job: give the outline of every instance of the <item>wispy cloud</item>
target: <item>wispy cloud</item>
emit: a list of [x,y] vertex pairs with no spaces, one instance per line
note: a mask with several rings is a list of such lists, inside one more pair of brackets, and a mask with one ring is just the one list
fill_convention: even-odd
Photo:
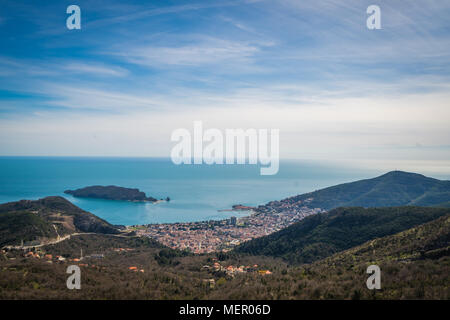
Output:
[[81,110],[105,111],[112,114],[117,113],[125,114],[145,110],[157,110],[163,107],[163,101],[158,97],[150,95],[143,95],[127,93],[121,93],[116,90],[107,90],[99,88],[90,88],[86,86],[82,86],[73,84],[56,84],[48,83],[43,85],[35,92],[48,97],[46,104],[49,106],[74,110]]
[[0,76],[8,76],[15,75],[39,77],[40,76],[51,76],[56,77],[69,76],[75,74],[85,74],[97,76],[111,76],[120,77],[128,75],[129,73],[127,69],[117,66],[107,65],[101,62],[89,63],[83,62],[79,60],[67,59],[55,59],[52,61],[43,61],[36,59],[19,59],[0,56]]
[[246,32],[261,36],[263,35],[259,32],[258,32],[253,28],[242,22],[227,16],[222,16],[221,19],[226,22],[237,28]]
[[90,74],[104,76],[111,76],[120,77],[125,76],[129,74],[128,70],[120,67],[112,66],[107,66],[99,64],[89,64],[77,62],[71,62],[62,65],[62,69],[72,73],[79,74]]
[[256,54],[260,51],[260,47],[254,44],[230,41],[219,39],[209,38],[199,43],[190,45],[167,47],[158,47],[152,46],[140,47],[124,50],[116,54],[133,63],[155,67],[165,65],[178,65],[193,66],[217,64],[225,62],[248,61],[248,59]]
[[0,76],[4,77],[17,76],[23,77],[26,76],[41,76],[54,75],[55,71],[54,70],[41,65],[32,60],[26,61],[19,59],[11,57],[0,56]]
[[234,1],[206,1],[195,3],[191,3],[187,4],[152,8],[150,9],[141,9],[134,12],[117,15],[113,17],[98,19],[88,23],[86,26],[88,28],[93,28],[103,26],[109,26],[118,23],[123,23],[142,19],[160,15],[169,14],[173,14],[182,13],[188,11],[194,11],[198,10],[241,5],[248,3],[256,2],[258,1],[240,0],[236,0]]

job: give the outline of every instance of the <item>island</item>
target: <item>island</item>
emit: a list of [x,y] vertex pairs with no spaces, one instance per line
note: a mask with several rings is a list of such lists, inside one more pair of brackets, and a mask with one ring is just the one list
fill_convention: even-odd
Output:
[[[147,197],[145,193],[136,188],[126,188],[112,185],[108,186],[101,186],[97,185],[95,186],[91,186],[74,190],[68,190],[64,191],[65,194],[69,194],[75,197],[94,198],[100,199],[115,200],[129,201],[138,202],[155,202],[164,201],[151,197]],[[166,201],[170,201],[170,197],[166,197]]]

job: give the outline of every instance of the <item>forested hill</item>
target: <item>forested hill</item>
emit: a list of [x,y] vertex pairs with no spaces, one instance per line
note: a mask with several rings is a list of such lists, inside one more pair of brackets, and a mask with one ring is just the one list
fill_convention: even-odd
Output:
[[74,205],[63,197],[54,196],[36,200],[24,200],[2,204],[0,204],[0,246],[7,245],[15,245],[20,244],[22,240],[26,242],[33,241],[38,241],[44,239],[52,239],[77,232],[114,234],[119,232],[116,227],[103,220],[91,213],[85,211]]
[[308,207],[317,208],[328,210],[339,207],[350,207],[354,206],[371,207],[380,207],[403,206],[407,205],[416,206],[429,206],[450,207],[450,181],[431,178],[419,174],[400,171],[392,171],[375,178],[337,185],[312,192],[269,203],[270,207],[300,206],[304,205]]
[[450,213],[450,208],[403,207],[373,208],[353,207],[349,208],[338,208],[331,211],[310,216],[284,229],[270,235],[252,240],[237,247],[235,251],[241,253],[247,253],[253,255],[262,255],[282,258],[292,263],[309,263],[329,256],[336,253],[356,246],[373,239],[393,234],[433,220]]

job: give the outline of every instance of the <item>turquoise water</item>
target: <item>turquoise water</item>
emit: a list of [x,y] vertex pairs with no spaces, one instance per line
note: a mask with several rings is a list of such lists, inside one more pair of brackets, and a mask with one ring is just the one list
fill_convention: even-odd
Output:
[[[281,162],[279,173],[273,176],[261,176],[257,165],[173,165],[170,159],[154,158],[86,158],[52,157],[0,157],[0,203],[25,199],[38,199],[46,196],[57,195],[63,196],[81,208],[91,212],[111,223],[127,225],[154,223],[166,223],[224,219],[240,213],[232,212],[217,212],[221,209],[228,209],[234,204],[241,204],[255,206],[294,195],[314,190],[339,183],[373,177],[384,172],[373,170],[347,168],[310,162],[288,161]],[[157,198],[171,197],[171,201],[157,204],[74,198],[63,193],[64,190],[84,187],[91,185],[115,185],[126,187],[138,188],[148,195]]]

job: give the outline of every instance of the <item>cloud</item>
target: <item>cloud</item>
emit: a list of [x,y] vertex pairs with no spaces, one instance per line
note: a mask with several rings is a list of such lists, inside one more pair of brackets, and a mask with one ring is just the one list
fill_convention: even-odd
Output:
[[224,40],[220,39],[208,38],[202,41],[189,45],[167,47],[159,46],[147,46],[131,48],[115,53],[123,58],[127,61],[136,64],[154,67],[161,67],[162,65],[183,66],[190,66],[213,65],[223,63],[248,62],[250,58],[260,52],[260,48],[258,45],[242,42]]
[[0,76],[8,76],[20,74],[21,76],[26,75],[37,77],[42,76],[64,77],[73,74],[85,74],[97,76],[107,76],[122,77],[128,75],[129,73],[127,69],[117,66],[107,65],[101,62],[87,63],[80,60],[68,59],[55,59],[48,61],[44,61],[36,59],[19,59],[0,56]]
[[[25,6],[10,17],[33,15],[25,35],[17,25],[12,25],[13,33],[1,39],[2,53],[0,60],[0,137],[0,148],[3,154],[152,155],[167,156],[171,145],[168,140],[172,129],[191,126],[193,120],[203,120],[206,126],[222,128],[280,128],[283,157],[329,158],[350,157],[430,159],[445,159],[449,148],[442,148],[450,136],[448,121],[450,40],[448,16],[450,5],[430,0],[381,3],[383,30],[369,31],[365,25],[367,1],[318,1],[277,0],[273,1],[211,1],[161,7],[135,2],[126,6],[110,1],[102,11],[103,1],[81,3],[83,24],[81,32],[68,32],[55,7]],[[9,19],[6,23],[15,23],[16,19]]]
[[254,28],[252,28],[242,22],[227,16],[225,16],[221,17],[222,20],[234,26],[234,27],[249,33],[255,34],[261,36],[262,34],[254,30]]
[[96,75],[101,76],[108,76],[121,77],[125,76],[129,74],[128,70],[120,67],[112,66],[108,66],[96,64],[89,64],[77,62],[71,62],[62,65],[62,69],[71,73],[88,74]]
[[176,14],[188,11],[193,11],[207,9],[217,8],[222,7],[242,5],[248,3],[257,2],[259,1],[253,1],[246,0],[242,1],[205,1],[197,3],[193,3],[181,5],[169,6],[147,9],[142,8],[138,11],[123,14],[112,17],[98,19],[88,23],[86,25],[87,28],[93,28],[103,26],[110,26],[117,23],[121,23],[133,21],[155,16],[167,14]]
[[[216,97],[215,108],[209,108],[207,104],[194,108],[190,101],[182,103],[177,108],[167,109],[163,112],[150,109],[142,109],[138,112],[95,114],[74,108],[63,116],[54,112],[42,112],[24,115],[20,119],[0,119],[0,135],[10,137],[1,141],[0,145],[4,153],[12,154],[19,151],[31,154],[62,155],[107,155],[130,156],[138,155],[155,156],[169,156],[171,147],[170,133],[178,128],[192,129],[193,120],[203,120],[205,128],[217,128],[221,130],[228,128],[280,128],[280,151],[283,158],[310,158],[333,159],[364,158],[392,160],[407,159],[437,160],[441,161],[448,160],[450,150],[447,146],[450,133],[448,122],[450,111],[447,106],[450,97],[449,93],[410,94],[394,99],[384,97],[368,98],[343,98],[323,99],[295,108],[291,103],[268,103],[271,94],[261,92],[260,99],[255,95],[250,100],[236,98]],[[125,97],[110,95],[105,102],[115,98],[125,104],[134,102]],[[97,92],[77,91],[72,94],[87,95],[89,99],[100,94]],[[427,148],[414,147],[418,142]],[[279,100],[276,95],[272,100]]]
[[38,90],[39,93],[48,97],[46,105],[61,108],[100,111],[111,113],[132,113],[144,110],[160,109],[163,105],[163,100],[150,95],[145,96],[137,94],[125,93],[118,91],[95,88],[85,86],[50,84],[42,84],[41,90]]
[[18,76],[22,77],[27,76],[41,76],[56,75],[55,70],[42,65],[38,63],[33,59],[27,61],[10,57],[0,56],[0,77],[5,77]]

